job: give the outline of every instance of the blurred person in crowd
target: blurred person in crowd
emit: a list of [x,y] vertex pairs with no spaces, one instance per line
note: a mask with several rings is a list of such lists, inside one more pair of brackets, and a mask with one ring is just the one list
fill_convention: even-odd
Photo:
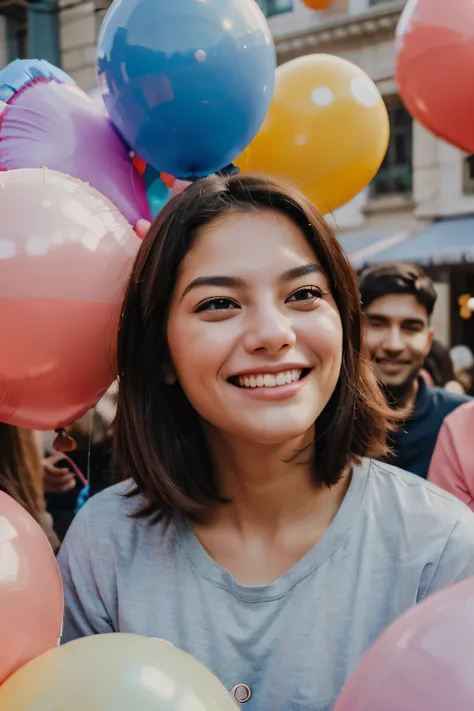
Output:
[[466,393],[473,395],[474,373],[474,356],[470,348],[464,345],[459,345],[452,348],[450,352],[456,378],[462,385]]
[[[99,403],[82,418],[68,428],[69,435],[75,440],[77,448],[66,456],[62,453],[54,453],[52,447],[54,433],[49,433],[43,440],[47,456],[44,461],[48,508],[53,516],[56,530],[62,541],[78,509],[87,499],[118,481],[112,469],[111,457],[113,442],[113,422],[115,415],[116,386],[113,385]],[[76,469],[83,475],[77,476]]]
[[474,510],[474,453],[473,449],[474,421],[474,399],[453,411],[445,420],[439,434],[429,469],[429,480],[457,497]]
[[46,508],[40,443],[34,431],[28,429],[18,428],[8,424],[0,422],[0,490],[12,497],[18,503],[38,522],[47,536],[55,552],[59,547],[59,540],[53,528],[53,520]]
[[407,411],[407,418],[402,427],[388,436],[391,449],[387,461],[426,479],[437,437],[445,417],[456,408],[468,400],[467,395],[452,393],[440,387],[430,388],[420,374],[431,347],[434,334],[430,321],[437,297],[432,281],[419,266],[403,263],[392,263],[369,268],[360,275],[360,287],[362,306],[365,317],[366,340],[376,376],[380,383],[390,406],[394,409]]
[[425,360],[423,368],[420,372],[423,376],[430,387],[441,387],[453,393],[465,393],[464,389],[460,382],[456,379],[449,349],[438,340],[435,337],[432,342],[430,351]]

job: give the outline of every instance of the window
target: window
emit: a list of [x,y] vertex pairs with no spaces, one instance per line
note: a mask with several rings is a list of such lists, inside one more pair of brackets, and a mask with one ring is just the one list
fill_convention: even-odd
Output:
[[26,58],[28,55],[28,33],[27,28],[28,24],[26,7],[21,5],[12,5],[6,6],[0,15],[0,52],[2,61],[8,63],[18,58]]
[[474,195],[474,155],[469,155],[464,159],[463,164],[463,194],[468,195]]
[[27,22],[26,17],[22,20],[9,17],[7,21],[6,29],[7,33],[7,49],[8,61],[10,62],[18,58],[26,58],[28,55],[28,41]]
[[380,169],[371,184],[371,196],[376,197],[397,194],[405,195],[411,193],[412,189],[412,130],[413,122],[411,117],[397,97],[386,101],[390,120],[391,134],[387,153]]
[[293,8],[293,0],[256,0],[259,5],[267,18],[272,16],[284,13],[292,12]]

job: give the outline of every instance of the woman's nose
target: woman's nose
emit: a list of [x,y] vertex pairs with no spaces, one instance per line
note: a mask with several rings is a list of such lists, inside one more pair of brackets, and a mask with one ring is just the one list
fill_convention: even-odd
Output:
[[258,313],[254,314],[248,323],[245,335],[245,348],[249,353],[253,353],[257,351],[266,351],[271,355],[275,355],[281,350],[289,349],[295,345],[296,340],[296,336],[291,319],[286,316],[277,308],[267,308]]

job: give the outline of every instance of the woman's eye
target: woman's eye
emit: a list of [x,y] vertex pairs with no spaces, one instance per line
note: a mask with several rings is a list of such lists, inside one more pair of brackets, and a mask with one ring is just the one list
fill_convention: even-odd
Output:
[[302,287],[291,294],[286,301],[289,302],[310,302],[314,303],[320,299],[324,296],[324,292],[320,288],[316,287]]
[[221,297],[207,300],[198,305],[195,311],[197,312],[210,311],[221,311],[239,308],[235,302],[230,299]]

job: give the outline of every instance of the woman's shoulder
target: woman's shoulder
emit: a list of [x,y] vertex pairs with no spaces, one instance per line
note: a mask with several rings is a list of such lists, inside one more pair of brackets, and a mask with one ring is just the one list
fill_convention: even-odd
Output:
[[135,488],[133,480],[126,480],[103,490],[89,499],[83,509],[88,516],[94,516],[103,513],[122,515],[132,515],[138,511],[142,502],[140,494],[133,495]]
[[71,544],[72,539],[81,539],[86,547],[98,549],[110,548],[123,550],[135,548],[141,541],[148,543],[152,540],[156,541],[164,537],[169,530],[169,526],[164,520],[152,525],[150,519],[137,516],[144,504],[143,496],[136,492],[133,481],[128,480],[106,489],[92,497],[79,512],[75,518],[66,538],[65,545]]
[[368,496],[380,501],[390,518],[390,512],[395,516],[415,517],[418,526],[428,528],[432,519],[432,526],[440,525],[446,528],[461,520],[474,533],[474,514],[464,503],[444,490],[419,476],[382,462],[371,460],[369,469],[368,486]]

